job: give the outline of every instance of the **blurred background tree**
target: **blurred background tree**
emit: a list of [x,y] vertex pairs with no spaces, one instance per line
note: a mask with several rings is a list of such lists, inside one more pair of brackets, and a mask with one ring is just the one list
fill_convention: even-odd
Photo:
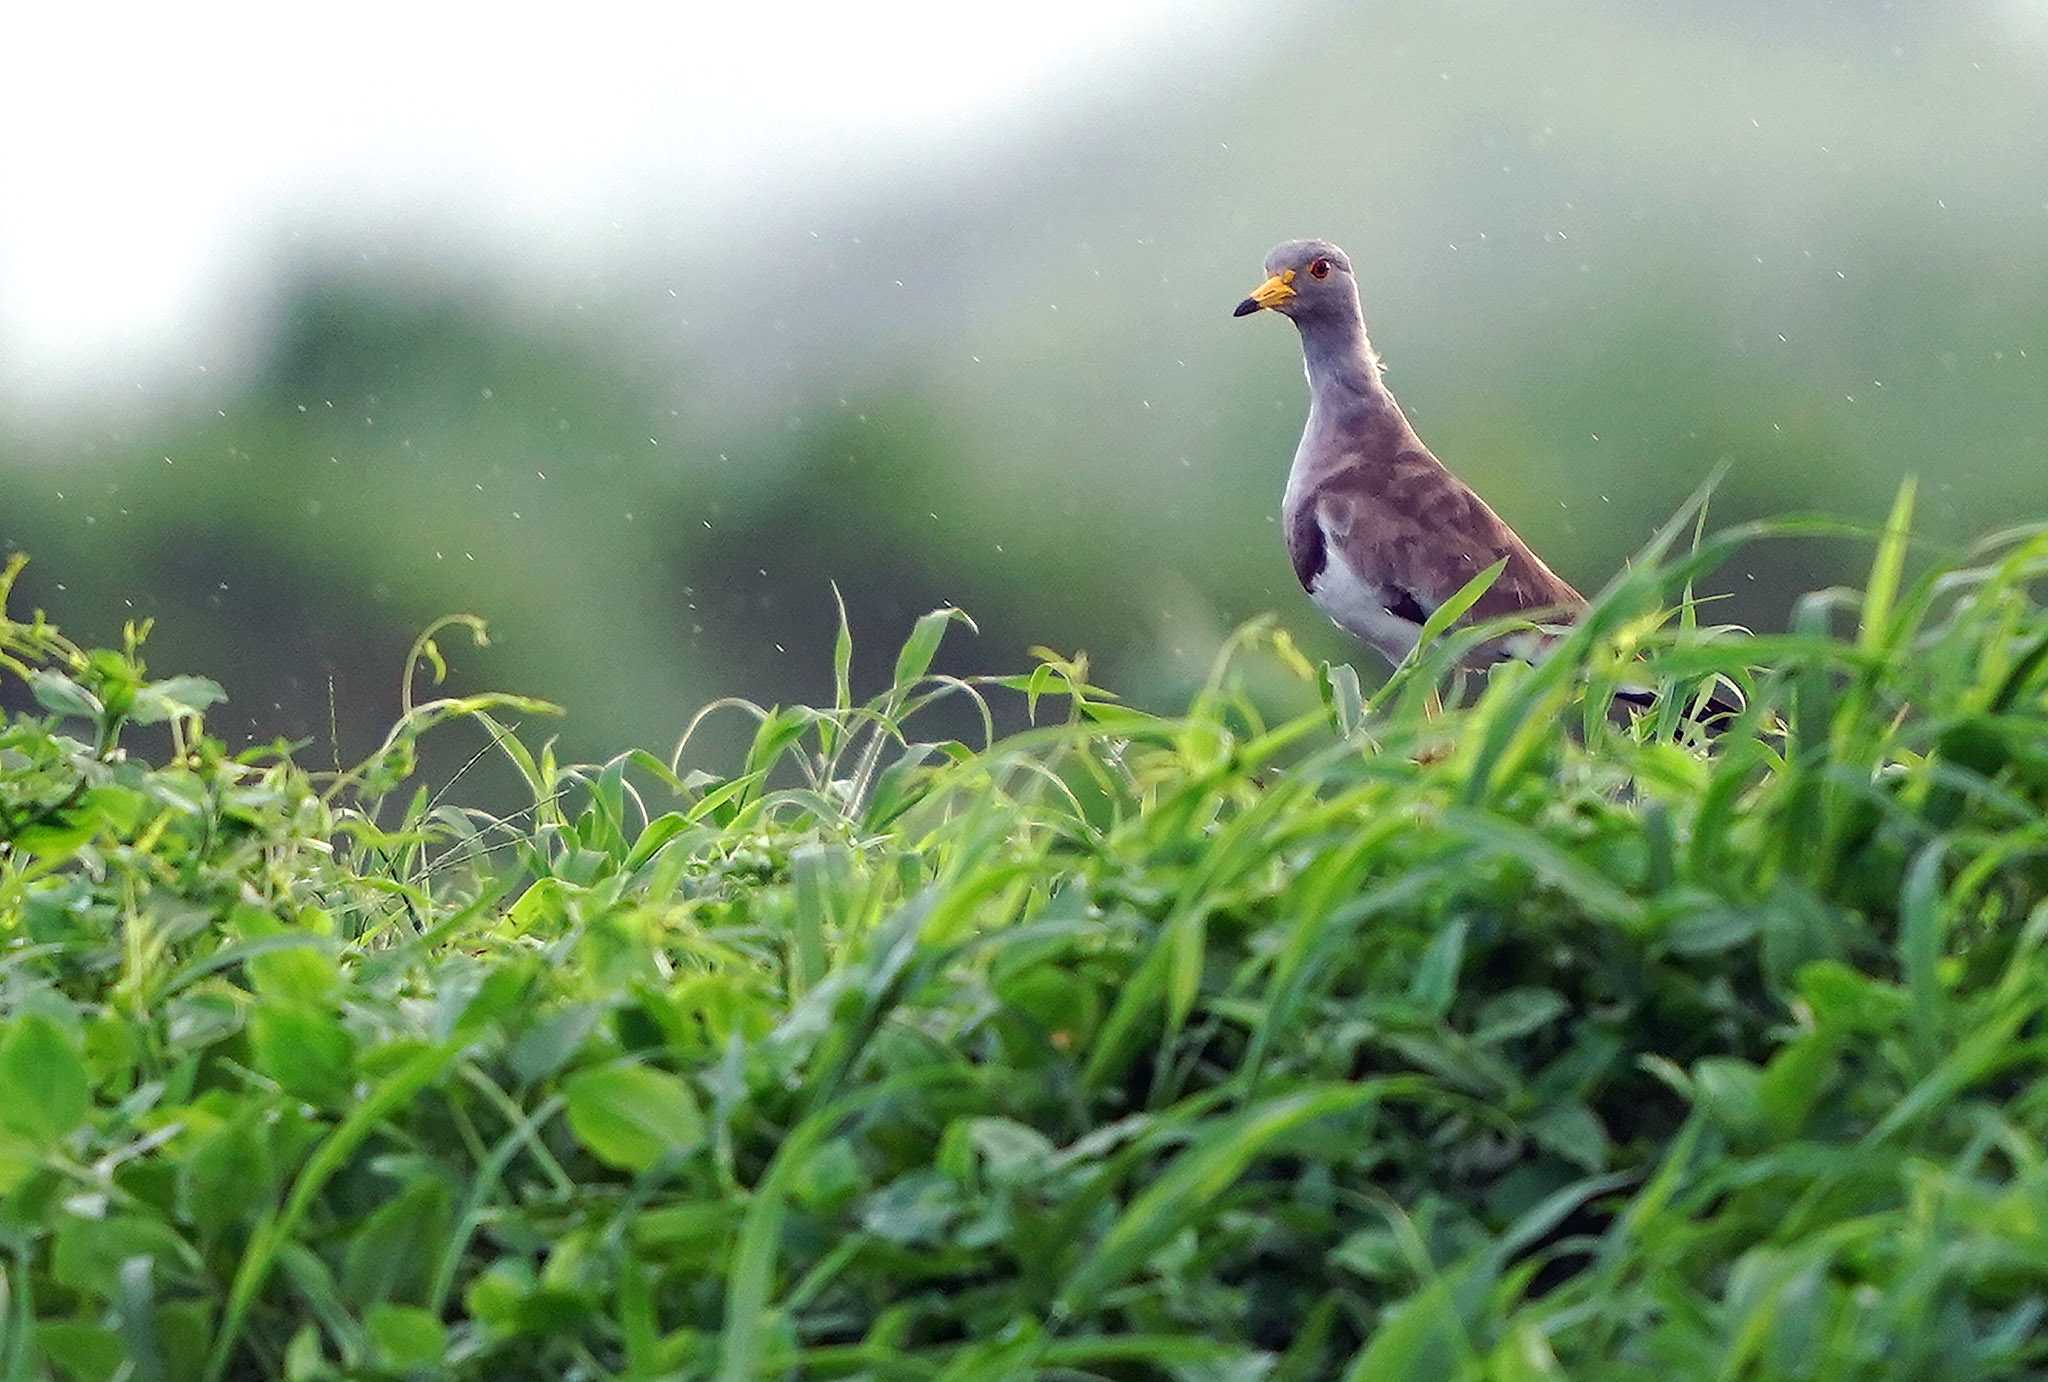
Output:
[[[1826,3],[1131,3],[1061,2],[1007,13],[945,6],[582,7],[530,32],[485,13],[165,16],[113,35],[45,6],[16,49],[34,58],[0,98],[0,548],[35,555],[21,595],[91,637],[154,614],[153,666],[220,675],[234,699],[222,728],[303,738],[358,754],[391,718],[403,651],[425,621],[458,608],[490,619],[498,648],[456,657],[460,685],[502,685],[565,702],[567,753],[663,742],[711,696],[785,700],[825,695],[835,579],[871,670],[916,612],[950,601],[977,615],[983,636],[955,659],[1009,670],[1034,643],[1089,650],[1109,685],[1163,699],[1200,674],[1229,627],[1270,609],[1313,651],[1381,670],[1300,598],[1272,523],[1305,402],[1291,330],[1228,318],[1275,239],[1326,234],[1352,251],[1391,382],[1428,440],[1575,583],[1596,587],[1719,458],[1735,463],[1717,518],[1817,507],[1878,520],[1900,475],[1918,472],[1931,541],[2041,515],[2048,497],[2048,7],[2035,0],[1967,0],[1941,7]],[[1722,576],[1723,618],[1775,626],[1793,594],[1855,571],[1863,554],[1819,544],[1768,550]]]

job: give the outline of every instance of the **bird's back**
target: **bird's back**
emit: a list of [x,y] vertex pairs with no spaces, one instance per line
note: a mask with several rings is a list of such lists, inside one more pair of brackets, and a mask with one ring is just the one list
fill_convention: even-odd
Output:
[[[1543,612],[1566,620],[1585,605],[1580,593],[1554,573],[1471,488],[1445,468],[1401,419],[1400,425],[1345,426],[1341,444],[1305,439],[1305,451],[1317,451],[1322,461],[1290,487],[1283,517],[1292,565],[1303,587],[1332,618],[1392,656],[1403,655],[1416,627],[1478,573],[1505,557],[1507,565],[1467,616],[1479,619]],[[1398,622],[1382,621],[1371,606],[1376,603]]]

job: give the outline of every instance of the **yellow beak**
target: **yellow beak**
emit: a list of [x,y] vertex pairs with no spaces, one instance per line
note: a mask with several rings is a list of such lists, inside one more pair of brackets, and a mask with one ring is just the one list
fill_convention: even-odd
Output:
[[1290,269],[1269,278],[1259,286],[1234,309],[1233,316],[1240,317],[1264,309],[1274,308],[1297,295],[1291,285],[1296,273]]

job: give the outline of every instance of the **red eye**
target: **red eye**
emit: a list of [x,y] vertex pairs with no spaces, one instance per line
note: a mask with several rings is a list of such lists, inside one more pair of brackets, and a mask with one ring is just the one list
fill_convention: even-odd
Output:
[[1331,262],[1326,258],[1319,257],[1312,262],[1309,267],[1309,272],[1312,277],[1319,280],[1326,278],[1331,268]]

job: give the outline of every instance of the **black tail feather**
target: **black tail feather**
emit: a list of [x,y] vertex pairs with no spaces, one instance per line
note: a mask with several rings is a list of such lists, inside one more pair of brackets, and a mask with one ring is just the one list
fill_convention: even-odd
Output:
[[[1724,685],[1716,683],[1702,703],[1696,689],[1687,699],[1687,709],[1692,718],[1705,725],[1717,725],[1740,715],[1745,708],[1742,702],[1732,696]],[[1625,686],[1615,692],[1614,701],[1644,710],[1654,707],[1660,698],[1657,692],[1646,688]]]

